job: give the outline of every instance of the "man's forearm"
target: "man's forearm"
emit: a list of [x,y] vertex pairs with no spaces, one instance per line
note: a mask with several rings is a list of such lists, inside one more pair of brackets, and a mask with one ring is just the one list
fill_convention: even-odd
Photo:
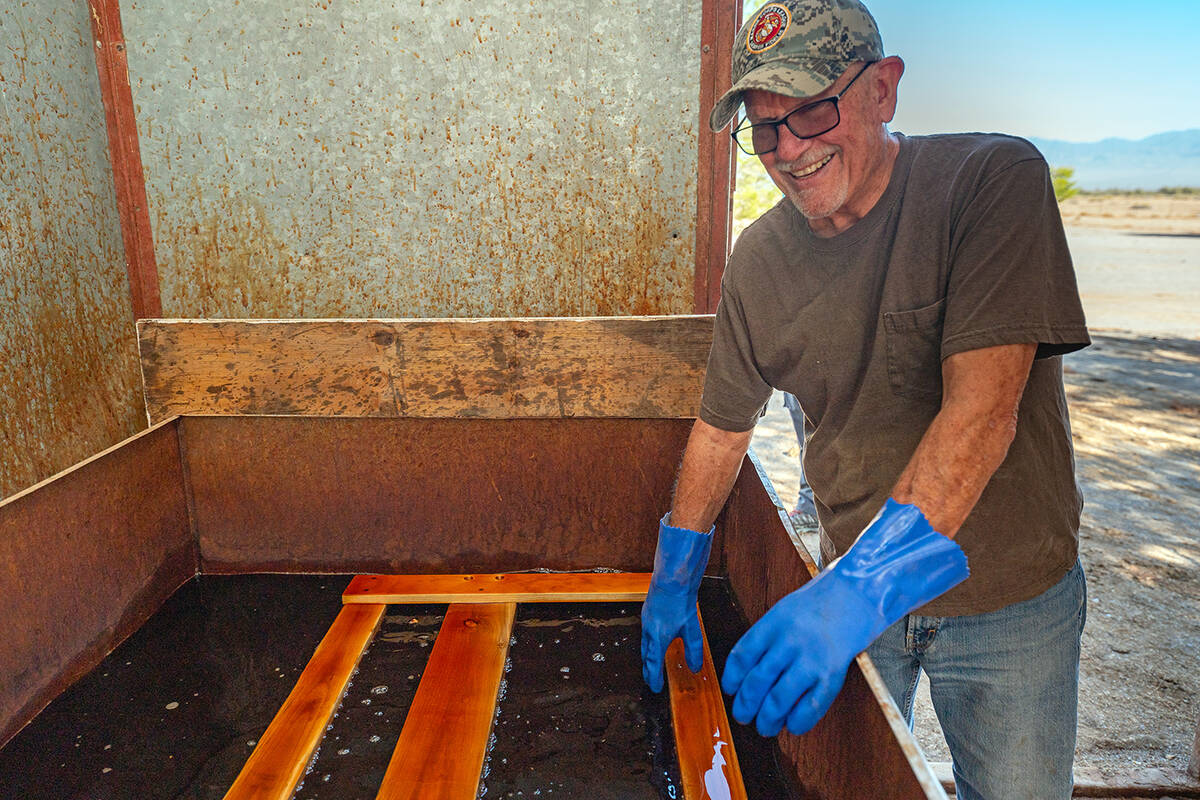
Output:
[[892,495],[898,502],[915,504],[923,511],[934,529],[950,538],[955,535],[977,502],[988,482],[1004,460],[1016,431],[1017,411],[1033,358],[1035,345],[1002,346],[963,353],[946,360],[943,371],[947,397],[893,489]]
[[671,511],[671,522],[673,526],[699,531],[708,531],[725,502],[736,478],[752,436],[752,431],[737,433],[722,430],[697,419],[690,435],[681,464]]

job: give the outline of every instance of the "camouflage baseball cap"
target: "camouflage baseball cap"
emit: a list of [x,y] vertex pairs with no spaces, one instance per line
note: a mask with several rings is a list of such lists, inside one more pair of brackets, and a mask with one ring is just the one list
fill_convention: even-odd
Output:
[[814,96],[829,87],[852,62],[881,60],[884,56],[881,40],[875,20],[859,0],[781,0],[764,5],[742,27],[735,38],[732,62],[732,88],[719,99],[711,113],[709,123],[712,131],[719,131],[729,123],[742,101],[742,93],[748,89],[762,89],[797,97]]

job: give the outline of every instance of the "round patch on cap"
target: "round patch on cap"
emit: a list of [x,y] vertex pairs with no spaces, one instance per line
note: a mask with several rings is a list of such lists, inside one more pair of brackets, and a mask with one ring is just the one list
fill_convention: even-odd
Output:
[[747,36],[746,48],[748,52],[755,54],[762,53],[777,44],[786,32],[790,24],[791,18],[789,10],[783,5],[776,3],[771,3],[761,9]]

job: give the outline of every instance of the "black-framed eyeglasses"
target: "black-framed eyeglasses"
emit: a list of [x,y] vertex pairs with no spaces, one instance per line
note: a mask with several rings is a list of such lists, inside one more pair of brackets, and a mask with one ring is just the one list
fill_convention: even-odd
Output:
[[818,101],[800,106],[779,119],[752,124],[747,120],[730,134],[740,149],[748,155],[756,156],[770,153],[778,147],[779,138],[778,127],[784,124],[796,138],[805,139],[817,137],[834,129],[840,124],[839,100],[868,68],[877,62],[873,61],[865,64],[844,88],[835,95]]

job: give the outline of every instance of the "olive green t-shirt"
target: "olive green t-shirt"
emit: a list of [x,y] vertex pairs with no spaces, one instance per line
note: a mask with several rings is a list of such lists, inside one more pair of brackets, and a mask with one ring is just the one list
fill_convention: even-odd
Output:
[[941,616],[987,612],[1037,595],[1057,582],[1075,564],[1082,499],[1074,477],[1074,456],[1062,378],[1061,355],[1090,343],[1047,163],[1028,141],[1003,135],[963,134],[903,138],[888,187],[873,209],[849,229],[831,238],[818,238],[787,199],[781,202],[741,233],[724,275],[699,417],[718,428],[741,432],[753,427],[774,387],[795,394],[811,427],[804,458],[805,474],[815,494],[826,563],[849,547],[881,507],[941,405],[941,361],[955,353],[992,346],[1035,342],[1039,347],[1019,409],[1017,432],[1007,455],[956,537],[967,556],[972,575],[963,583],[921,609],[920,613]]

